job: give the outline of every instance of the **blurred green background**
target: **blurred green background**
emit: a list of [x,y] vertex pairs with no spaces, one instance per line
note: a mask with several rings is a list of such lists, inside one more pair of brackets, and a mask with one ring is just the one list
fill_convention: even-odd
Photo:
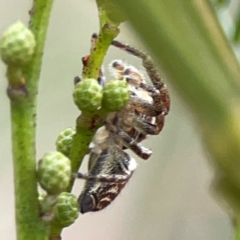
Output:
[[[143,144],[153,150],[153,155],[148,162],[138,159],[139,166],[129,183],[115,201],[107,208],[100,212],[80,215],[75,224],[64,230],[63,239],[110,240],[156,240],[160,239],[169,240],[209,240],[225,240],[231,238],[231,224],[227,216],[212,197],[209,189],[212,173],[206,160],[207,154],[203,151],[194,119],[165,77],[171,96],[171,110],[166,119],[165,127],[159,136],[153,136],[146,140]],[[59,0],[54,2],[44,53],[38,100],[37,155],[38,159],[46,152],[55,148],[55,140],[58,133],[66,127],[73,126],[78,115],[78,111],[72,101],[73,77],[81,74],[81,57],[89,52],[91,34],[98,31],[97,9],[94,1],[86,0],[79,1],[73,0]],[[13,182],[11,156],[9,102],[5,93],[7,85],[5,77],[5,66],[0,62],[0,132],[0,189],[1,193],[0,204],[0,239],[15,239]],[[28,16],[32,1],[0,0],[0,32],[17,19],[27,24]],[[108,64],[114,59],[121,59],[139,68],[144,71],[139,60],[111,47],[104,63],[106,75],[108,71]],[[128,24],[123,24],[118,39],[143,49],[145,49]],[[84,181],[78,180],[74,188],[74,192],[77,196],[82,188]],[[87,161],[82,165],[81,172],[86,172]]]

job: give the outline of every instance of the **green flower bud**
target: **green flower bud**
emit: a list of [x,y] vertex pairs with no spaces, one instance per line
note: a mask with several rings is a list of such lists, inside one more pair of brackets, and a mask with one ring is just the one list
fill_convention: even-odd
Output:
[[2,35],[0,39],[0,54],[3,61],[8,65],[14,65],[19,67],[29,62],[31,59],[34,53],[36,43],[35,40],[33,33],[26,27],[20,22],[18,21],[5,30]]
[[125,82],[127,81],[119,80],[111,80],[104,86],[103,91],[103,96],[102,107],[108,110],[112,111],[116,111],[120,109],[124,106],[125,106],[129,99],[130,94],[129,96],[128,84]]
[[79,207],[77,198],[72,194],[67,192],[62,192],[58,197],[56,205],[55,205],[53,210],[54,214],[54,218],[52,224],[61,228],[66,227],[74,223],[74,221],[78,218],[79,212],[78,206]]
[[75,88],[73,94],[74,101],[80,110],[84,112],[85,111],[89,112],[94,111],[100,108],[101,107],[102,95],[102,88],[95,79],[83,79],[83,80],[75,85]]
[[60,193],[65,190],[68,186],[71,178],[71,164],[70,160],[61,153],[56,151],[57,152],[50,152],[46,153],[43,157],[38,163],[38,176],[39,182],[41,186],[47,193],[52,194],[56,194]]
[[60,133],[57,138],[56,143],[56,147],[57,151],[61,152],[63,154],[68,157],[70,155],[70,151],[72,146],[73,140],[76,133],[75,129],[70,127],[68,128],[67,128],[61,132]]

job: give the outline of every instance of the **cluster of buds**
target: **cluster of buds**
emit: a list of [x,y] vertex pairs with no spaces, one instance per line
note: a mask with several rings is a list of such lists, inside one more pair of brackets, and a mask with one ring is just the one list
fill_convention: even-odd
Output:
[[[71,178],[71,163],[69,159],[69,155],[73,137],[75,133],[75,129],[69,128],[62,132],[57,139],[57,151],[50,152],[46,153],[38,163],[37,173],[38,181],[44,192],[39,194],[39,201],[42,208],[43,219],[50,221],[59,228],[67,227],[73,223],[78,216],[79,213],[77,199],[73,194],[65,192],[69,185]],[[34,56],[36,44],[34,34],[23,24],[18,21],[6,29],[0,38],[0,57],[7,67],[6,75],[9,83],[9,87],[12,91],[20,89],[25,89],[25,79],[22,71],[32,60]],[[23,95],[19,95],[18,91],[18,98],[19,101]],[[52,216],[49,218],[44,218],[44,216]]]
[[[72,224],[78,216],[78,212],[79,208],[77,200],[75,196],[69,193],[64,192],[68,186],[71,178],[71,166],[69,158],[73,142],[76,132],[75,128],[68,127],[58,135],[56,142],[56,148],[57,152],[50,152],[44,155],[42,159],[39,161],[38,168],[38,175],[40,186],[50,195],[56,195],[58,196],[52,209],[54,217],[52,223],[60,227],[65,227]],[[129,98],[129,92],[128,87],[125,81],[115,80],[110,81],[103,87],[98,84],[97,80],[93,79],[83,79],[75,85],[75,88],[73,94],[73,98],[76,105],[83,114],[86,112],[93,113],[103,108],[107,111],[116,111],[125,106]]]
[[[47,193],[46,200],[49,195],[53,196],[53,195],[57,196],[56,200],[52,208],[54,214],[53,223],[61,227],[65,227],[71,224],[75,220],[78,215],[78,206],[76,197],[73,195],[65,192],[71,180],[71,163],[69,159],[70,153],[76,130],[73,128],[67,128],[58,135],[56,142],[56,151],[46,153],[38,163],[38,179],[41,186]],[[76,84],[73,94],[74,102],[82,112],[93,112],[103,108],[108,111],[116,111],[125,106],[129,98],[129,92],[128,87],[125,81],[117,80],[109,81],[104,87],[100,86],[95,79],[84,79]],[[47,203],[43,199],[41,203]]]
[[103,108],[107,111],[117,111],[126,105],[129,98],[129,92],[127,84],[125,81],[118,80],[114,80],[110,81],[103,87],[99,85],[95,79],[84,79],[76,84],[73,94],[74,101],[80,111],[85,112],[95,112],[101,108]]
[[[70,153],[76,131],[74,128],[68,128],[60,133],[56,141],[56,151],[48,152],[39,160],[37,170],[38,182],[45,194],[39,194],[39,201],[42,208],[43,214],[51,212],[52,218],[48,219],[55,226],[61,228],[66,227],[72,224],[78,216],[79,208],[77,199],[73,194],[66,192],[71,181],[72,175],[71,168]],[[2,60],[7,66],[7,71],[6,75],[8,79],[10,88],[25,86],[25,79],[22,71],[32,60],[34,56],[36,44],[34,34],[20,22],[17,22],[4,31],[0,39],[0,56]],[[73,98],[75,103],[82,114],[88,113],[92,114],[103,108],[106,112],[117,111],[126,105],[129,98],[129,91],[126,81],[116,80],[110,81],[102,87],[95,79],[83,79],[76,84],[73,94]]]
[[[41,198],[42,207],[47,213],[49,208],[45,207],[49,205],[53,216],[51,223],[61,228],[66,227],[72,224],[78,216],[78,202],[75,196],[69,193],[65,192],[69,185],[71,178],[71,163],[69,159],[73,142],[76,132],[75,128],[68,127],[58,135],[56,142],[56,151],[46,153],[38,163],[38,170],[37,170],[39,185],[46,191],[47,195]],[[82,112],[83,114],[86,112],[93,113],[103,108],[107,111],[116,111],[125,106],[129,98],[129,92],[127,84],[125,81],[115,80],[110,81],[103,87],[98,84],[97,80],[93,79],[84,79],[75,85],[73,96],[74,101],[77,106]],[[52,196],[55,196],[55,201],[48,201],[48,199],[52,199]]]
[[[40,185],[46,192],[46,194],[40,194],[39,199],[42,209],[43,213],[43,219],[49,221],[51,220],[53,225],[59,228],[67,227],[73,223],[77,218],[79,213],[78,206],[77,198],[73,194],[65,192],[70,183],[71,177],[71,163],[68,157],[67,157],[58,151],[53,151],[45,154],[42,159],[39,160],[38,165],[37,173],[38,177],[38,181]],[[51,212],[50,216],[53,216],[50,218],[45,218],[44,214],[49,215],[49,212]]]

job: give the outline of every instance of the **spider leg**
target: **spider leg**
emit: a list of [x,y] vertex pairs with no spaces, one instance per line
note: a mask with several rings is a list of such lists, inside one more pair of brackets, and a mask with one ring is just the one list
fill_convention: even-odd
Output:
[[152,151],[147,148],[144,147],[140,145],[129,135],[121,129],[118,129],[118,133],[117,131],[118,136],[120,136],[124,146],[130,149],[137,155],[143,159],[146,160],[151,156],[152,152]]
[[140,113],[150,116],[156,116],[162,113],[162,107],[156,107],[156,105],[136,95],[131,94],[131,96],[129,100],[129,104],[131,104],[134,109]]
[[142,59],[143,65],[147,72],[155,88],[159,90],[160,94],[160,101],[164,107],[164,115],[167,115],[169,111],[170,107],[170,100],[167,88],[165,84],[163,82],[158,71],[155,66],[153,61],[150,56],[147,55],[142,51],[128,45],[115,40],[112,40],[112,45],[129,53],[133,55]]
[[127,133],[123,130],[119,124],[119,118],[117,117],[116,116],[112,123],[111,122],[107,122],[106,124],[106,128],[111,131],[111,133],[116,142],[119,142],[119,138],[120,138],[120,142],[127,148],[131,149],[134,153],[143,159],[147,159],[151,156],[152,152],[152,151],[138,144],[137,141],[133,138]]
[[[120,183],[118,184],[124,183],[130,178],[136,167],[136,164],[134,159],[129,157],[129,155],[119,148],[114,145],[114,144],[109,146],[109,147],[102,151],[95,161],[94,165],[91,168],[89,173],[88,174],[84,174],[79,172],[75,173],[72,174],[73,177],[83,179],[89,181],[107,183]],[[110,170],[107,169],[110,167]]]
[[[150,86],[144,82],[144,77],[135,67],[126,65],[120,60],[114,60],[110,65],[111,71],[112,69],[115,74],[114,75],[117,79],[122,80],[126,80],[130,85],[135,87],[136,91],[140,88],[144,90],[144,92],[147,92],[149,97],[150,95],[153,101],[152,107],[151,104],[146,101],[147,100],[143,93],[138,92],[141,96],[137,98],[138,97],[133,97],[133,103],[138,106],[140,104],[144,107],[143,108],[147,109],[152,112],[150,116],[155,116],[159,114],[159,113],[166,112],[166,109],[162,102],[161,95],[158,90],[154,87]],[[138,111],[143,111],[143,113],[148,114],[144,109]],[[142,103],[139,102],[142,101],[141,100],[146,100]]]
[[150,123],[145,120],[145,119],[141,117],[137,117],[134,121],[133,124],[134,128],[138,130],[138,131],[144,133],[142,134],[158,135],[159,133],[162,129],[164,125],[164,115],[161,114],[157,116],[156,115],[155,124]]
[[137,110],[142,113],[146,114],[150,114],[152,116],[156,116],[161,113],[166,111],[161,101],[161,95],[157,89],[145,83],[143,77],[138,70],[131,66],[127,66],[127,67],[119,60],[114,60],[116,61],[112,62],[110,66],[114,69],[115,73],[115,77],[120,80],[126,80],[130,85],[135,87],[137,92],[139,88],[140,88],[144,90],[145,93],[146,91],[153,101],[153,104],[148,101],[145,97],[140,94],[142,96],[137,96],[136,92],[132,91],[132,103],[136,109]]
[[129,174],[101,174],[97,175],[85,174],[78,172],[77,173],[73,173],[73,177],[76,178],[83,179],[89,181],[99,182],[106,183],[114,183],[118,184],[125,183],[131,176],[130,171]]
[[88,161],[88,171],[92,170],[91,169],[94,165],[99,155],[99,154],[93,151],[90,153],[90,155]]

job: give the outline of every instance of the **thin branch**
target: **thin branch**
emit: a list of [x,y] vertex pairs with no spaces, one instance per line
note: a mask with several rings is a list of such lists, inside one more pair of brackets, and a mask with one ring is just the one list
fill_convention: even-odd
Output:
[[35,0],[31,12],[30,28],[34,34],[37,44],[35,56],[32,61],[23,71],[23,75],[26,81],[25,88],[28,94],[23,98],[19,98],[11,99],[11,110],[12,132],[13,159],[14,169],[15,199],[16,222],[17,228],[17,239],[20,240],[32,239],[39,240],[46,240],[48,235],[48,227],[41,221],[39,211],[36,174],[35,172],[36,166],[35,151],[36,99],[37,89],[40,72],[43,49],[48,23],[50,13],[53,0]]

